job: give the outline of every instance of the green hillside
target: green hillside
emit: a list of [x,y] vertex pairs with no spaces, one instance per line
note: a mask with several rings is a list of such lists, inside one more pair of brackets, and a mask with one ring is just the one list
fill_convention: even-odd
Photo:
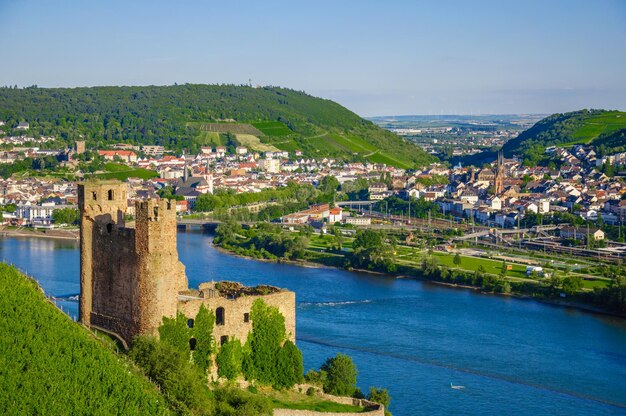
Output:
[[129,361],[116,354],[92,334],[73,322],[64,314],[47,301],[37,284],[4,263],[0,263],[0,360],[0,413],[5,415],[116,414],[138,415],[155,414],[169,414],[164,398],[157,390]]
[[314,97],[302,92],[276,87],[253,88],[246,86],[222,85],[185,85],[168,86],[67,88],[0,88],[0,119],[8,122],[4,129],[8,132],[21,121],[29,121],[31,134],[54,135],[63,142],[69,144],[78,139],[85,138],[89,145],[105,146],[122,141],[135,144],[159,144],[178,151],[186,148],[195,152],[203,145],[238,145],[236,134],[246,135],[248,142],[265,144],[274,148],[291,151],[301,149],[307,157],[328,156],[353,160],[366,160],[389,163],[403,167],[427,164],[435,160],[413,144],[400,137],[380,128],[333,101]]
[[510,157],[518,154],[531,162],[536,162],[542,158],[546,148],[550,146],[572,146],[576,144],[593,144],[599,154],[608,154],[617,152],[626,151],[626,112],[598,110],[582,110],[574,112],[552,115],[538,122],[531,128],[521,133],[518,137],[507,142],[503,147],[505,156]]

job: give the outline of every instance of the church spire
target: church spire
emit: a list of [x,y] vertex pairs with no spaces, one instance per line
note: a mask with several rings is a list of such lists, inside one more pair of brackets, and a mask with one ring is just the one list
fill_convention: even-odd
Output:
[[183,178],[184,182],[186,183],[188,179],[188,171],[187,160],[185,155],[185,151],[183,150],[184,167]]
[[494,194],[498,195],[502,193],[504,189],[504,183],[503,185],[505,175],[505,171],[503,151],[501,149],[498,153],[496,169],[495,181],[494,186]]

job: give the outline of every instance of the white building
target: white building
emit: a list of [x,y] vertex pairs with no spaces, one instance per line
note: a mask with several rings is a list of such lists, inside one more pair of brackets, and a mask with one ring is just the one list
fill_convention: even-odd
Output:
[[261,169],[270,173],[279,173],[280,171],[280,160],[278,159],[271,159],[265,158],[267,159],[263,159],[259,160],[259,166]]
[[369,217],[348,217],[344,218],[344,223],[353,225],[358,226],[371,225],[371,218]]

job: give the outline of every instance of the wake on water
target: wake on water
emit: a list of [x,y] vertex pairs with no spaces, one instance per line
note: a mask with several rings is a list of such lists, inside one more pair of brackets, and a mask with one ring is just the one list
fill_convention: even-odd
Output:
[[[621,409],[626,409],[626,404],[593,396],[583,393],[535,383],[520,379],[516,379],[505,375],[484,372],[473,369],[460,367],[451,364],[422,359],[418,357],[413,357],[361,346],[347,345],[323,340],[312,337],[300,336],[295,337],[298,341],[357,351],[370,354],[384,356],[428,366],[443,368],[488,379],[497,380],[513,384],[522,385],[539,390],[546,391],[582,400],[594,402],[610,406]],[[466,387],[457,385],[451,383],[450,388],[457,390],[461,390]]]
[[341,306],[357,304],[364,304],[371,303],[373,300],[358,300],[338,301],[316,302],[299,302],[297,306],[304,307],[328,307]]

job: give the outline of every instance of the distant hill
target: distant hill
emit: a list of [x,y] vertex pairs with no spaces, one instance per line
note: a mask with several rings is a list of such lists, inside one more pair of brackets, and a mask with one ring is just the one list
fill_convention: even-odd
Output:
[[523,132],[517,137],[507,142],[503,147],[505,156],[510,157],[517,155],[532,163],[542,159],[546,148],[552,146],[559,146],[566,147],[581,144],[594,145],[599,154],[607,154],[626,151],[626,112],[599,110],[582,110],[580,111],[561,114],[554,114],[537,122],[534,126]]
[[196,151],[203,145],[247,146],[257,151],[282,150],[302,150],[307,158],[327,156],[351,160],[366,160],[408,168],[417,165],[422,166],[436,160],[415,145],[392,133],[380,128],[333,101],[314,97],[302,92],[276,87],[254,87],[227,85],[196,85],[187,84],[171,86],[65,88],[0,88],[0,120],[7,122],[5,129],[16,126],[19,121],[30,122],[30,131],[43,135],[53,135],[69,144],[83,136],[92,145],[104,146],[119,142],[139,144],[159,144],[178,151],[184,148]]
[[49,303],[36,283],[4,263],[0,263],[0,360],[0,412],[6,415],[31,414],[103,414],[154,415],[170,414],[164,399],[155,386],[128,361],[115,353],[87,330],[70,320],[68,316]]

